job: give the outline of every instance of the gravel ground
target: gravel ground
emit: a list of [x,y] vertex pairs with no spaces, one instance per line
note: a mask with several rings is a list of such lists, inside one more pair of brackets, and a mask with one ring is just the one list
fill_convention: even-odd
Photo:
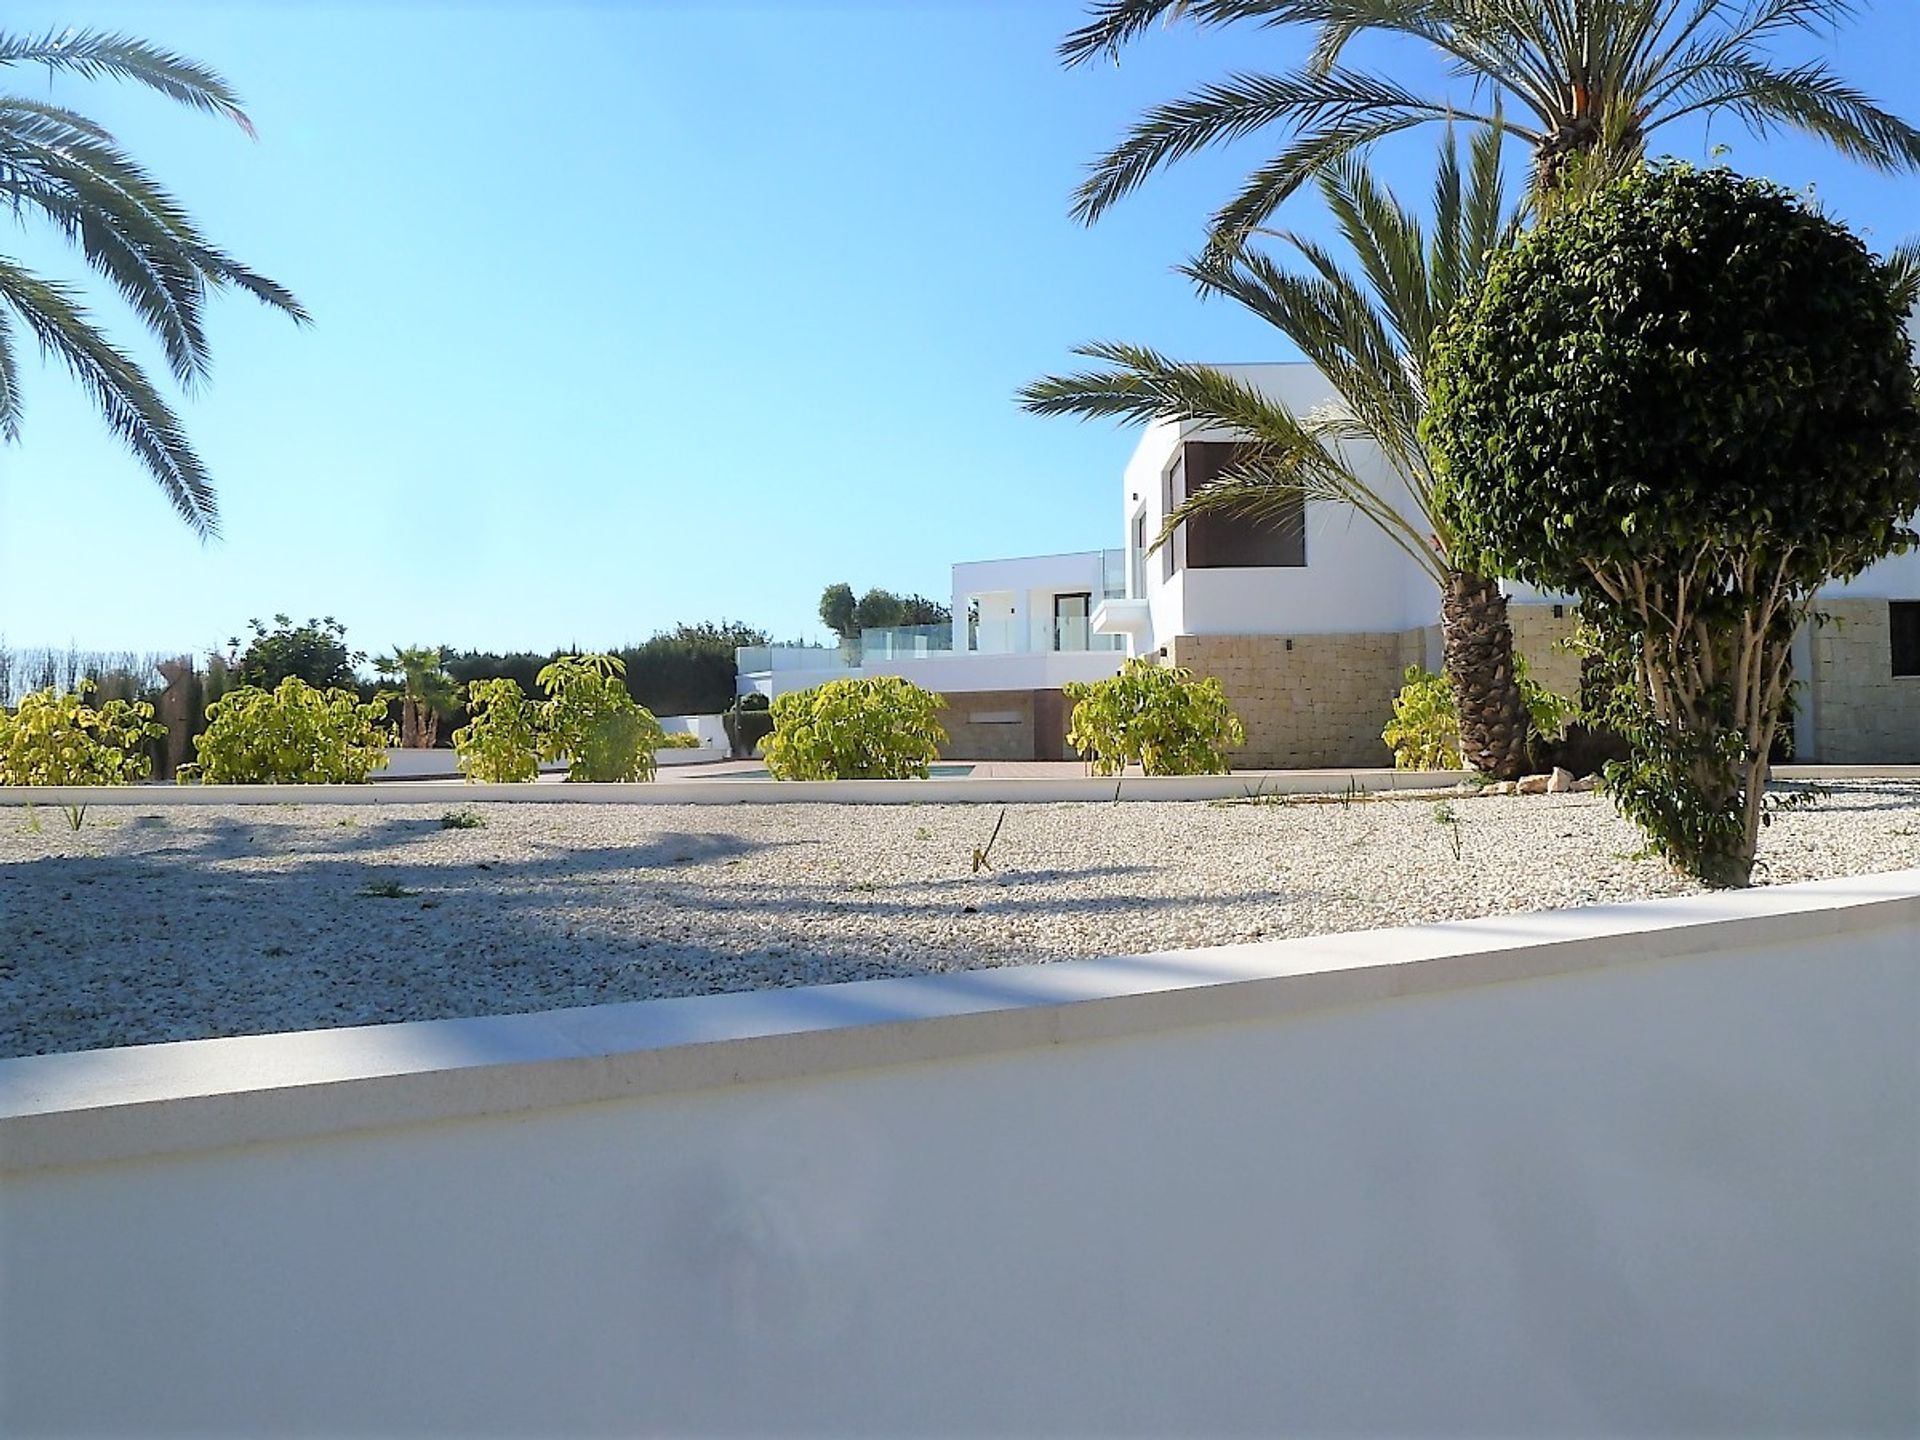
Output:
[[[443,828],[449,804],[94,809],[76,834],[57,810],[0,809],[0,1055],[16,1055],[211,1036],[516,1011],[1234,942],[1685,893],[1694,888],[1638,853],[1641,841],[1602,798],[1553,796],[1454,798],[1445,824],[1430,799],[1324,804],[1236,802],[1008,806],[989,872],[971,873],[998,813],[994,806],[476,806],[477,828]],[[1920,784],[1838,783],[1814,807],[1782,814],[1762,838],[1760,879],[1771,883],[1920,866]]]

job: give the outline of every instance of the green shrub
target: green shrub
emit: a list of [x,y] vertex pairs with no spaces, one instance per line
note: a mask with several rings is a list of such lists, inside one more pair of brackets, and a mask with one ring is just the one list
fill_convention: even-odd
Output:
[[85,702],[94,682],[80,678],[72,692],[62,694],[48,688],[26,694],[14,714],[0,708],[0,784],[65,786],[114,785],[146,779],[152,769],[147,740],[165,732],[153,719],[152,705],[113,699],[95,707]]
[[1435,456],[1438,501],[1462,554],[1487,571],[1582,595],[1582,617],[1630,680],[1614,722],[1633,754],[1607,771],[1614,798],[1674,865],[1713,884],[1746,884],[1764,814],[1768,759],[1791,682],[1790,645],[1821,589],[1916,541],[1908,521],[1920,507],[1920,395],[1895,278],[1856,237],[1803,200],[1767,182],[1669,164],[1636,174],[1549,218],[1492,262],[1482,290],[1459,309],[1435,353],[1424,434]]
[[654,752],[664,743],[665,736],[653,714],[633,700],[624,683],[624,662],[612,655],[572,655],[559,657],[542,670],[536,680],[550,696],[540,707],[541,752],[544,759],[567,759],[570,781],[617,782],[652,780],[656,771]]
[[764,747],[769,775],[780,780],[811,780],[926,777],[947,735],[936,719],[944,700],[897,676],[838,680],[775,698],[771,704],[772,732]]
[[1111,679],[1093,683],[1070,683],[1062,687],[1067,698],[1075,702],[1067,739],[1099,775],[1116,775],[1135,762],[1149,775],[1226,773],[1230,768],[1226,752],[1245,743],[1244,728],[1232,712],[1220,683],[1211,677],[1197,680],[1184,668],[1159,666],[1145,659],[1132,659]]
[[290,675],[271,691],[248,685],[236,688],[208,707],[208,728],[194,740],[198,760],[182,767],[178,778],[213,783],[361,783],[387,763],[386,749],[395,739],[385,725],[385,703],[362,703],[354,693],[340,689],[319,690]]
[[[1405,684],[1393,702],[1393,717],[1382,732],[1383,740],[1393,752],[1396,768],[1416,770],[1460,769],[1463,765],[1456,698],[1448,678],[1413,665],[1404,672]],[[1514,654],[1515,675],[1529,726],[1528,748],[1535,751],[1541,743],[1562,739],[1580,711],[1577,702],[1550,690],[1532,679],[1526,657]]]
[[699,749],[703,743],[697,734],[682,731],[666,734],[657,749]]
[[468,682],[466,700],[469,722],[451,735],[459,767],[466,781],[484,783],[532,782],[537,777],[539,741],[536,707],[517,681],[506,677]]
[[1450,770],[1462,767],[1456,699],[1451,683],[1445,676],[1426,671],[1421,666],[1411,666],[1405,671],[1403,687],[1393,702],[1393,716],[1382,732],[1382,739],[1392,751],[1396,768],[1412,770]]

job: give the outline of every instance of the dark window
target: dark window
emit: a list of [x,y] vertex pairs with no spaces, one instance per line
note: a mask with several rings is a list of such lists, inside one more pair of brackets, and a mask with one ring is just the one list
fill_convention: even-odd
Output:
[[[1183,527],[1185,545],[1180,561],[1193,568],[1300,567],[1306,565],[1304,499],[1296,494],[1284,514],[1258,522],[1227,514],[1205,515],[1188,521]],[[1221,474],[1233,461],[1241,446],[1231,442],[1190,442],[1184,445],[1182,458],[1169,480],[1180,479],[1184,487],[1175,497],[1175,503],[1196,492]]]
[[1891,647],[1891,672],[1893,676],[1920,677],[1920,601],[1890,602],[1889,609]]

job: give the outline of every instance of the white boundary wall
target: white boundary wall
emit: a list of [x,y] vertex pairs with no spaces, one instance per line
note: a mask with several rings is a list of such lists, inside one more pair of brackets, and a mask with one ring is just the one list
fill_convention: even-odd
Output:
[[[1084,775],[978,777],[808,782],[676,777],[644,783],[480,784],[424,782],[353,785],[145,785],[78,787],[0,787],[0,806],[76,804],[144,808],[175,806],[498,803],[651,805],[833,803],[909,804],[1239,800],[1291,795],[1416,794],[1455,787],[1470,779],[1465,772],[1376,769],[1239,771],[1225,775],[1104,778]],[[1920,781],[1920,766],[1884,765],[1824,766],[1775,766],[1774,782]]]
[[1223,1434],[1914,1433],[1920,1410],[1920,871],[1729,895],[1193,952],[754,994],[0,1061],[0,1432],[37,1433]]

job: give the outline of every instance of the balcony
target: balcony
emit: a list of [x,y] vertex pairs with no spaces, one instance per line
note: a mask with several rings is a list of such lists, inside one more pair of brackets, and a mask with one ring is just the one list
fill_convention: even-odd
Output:
[[1029,573],[1004,589],[982,589],[965,598],[964,649],[972,654],[999,655],[1114,652],[1125,648],[1121,638],[1098,633],[1092,623],[1093,613],[1105,600],[1126,594],[1128,557],[1121,549],[1059,557],[1046,574]]
[[969,652],[983,654],[1038,654],[1054,652],[1075,653],[1124,649],[1116,637],[1095,633],[1090,615],[1061,619],[1039,616],[1022,621],[1015,619],[973,622],[969,626]]

